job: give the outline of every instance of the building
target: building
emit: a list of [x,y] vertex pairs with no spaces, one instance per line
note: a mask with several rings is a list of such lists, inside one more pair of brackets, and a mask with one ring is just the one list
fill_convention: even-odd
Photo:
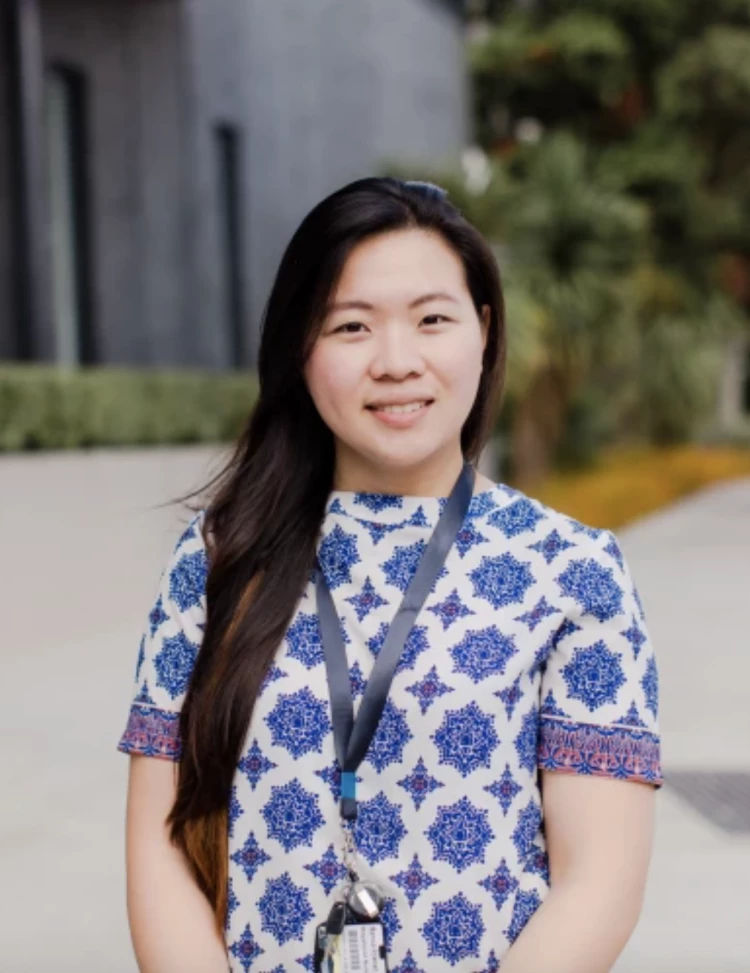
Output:
[[234,367],[254,364],[262,309],[284,246],[304,213],[321,197],[352,179],[377,172],[383,159],[454,161],[467,140],[470,114],[461,0],[3,0],[0,25],[0,360],[32,360],[62,363]]

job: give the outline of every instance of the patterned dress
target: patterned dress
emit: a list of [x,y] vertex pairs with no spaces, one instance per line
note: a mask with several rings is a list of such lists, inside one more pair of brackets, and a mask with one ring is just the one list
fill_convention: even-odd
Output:
[[[379,728],[358,774],[360,875],[378,880],[387,895],[384,917],[391,973],[480,973],[494,970],[548,893],[549,875],[539,783],[539,769],[661,784],[657,667],[639,596],[613,533],[587,527],[500,483],[473,496],[464,524],[408,639]],[[228,950],[231,973],[311,970],[315,924],[324,919],[344,876],[338,806],[338,778],[314,586],[311,578],[263,686],[234,779],[230,808]],[[446,499],[333,491],[328,500],[318,542],[319,557],[342,623],[356,708],[385,635]],[[206,555],[200,513],[192,520],[166,566],[139,651],[132,708],[118,750],[179,760],[178,714],[201,640],[205,616]]]

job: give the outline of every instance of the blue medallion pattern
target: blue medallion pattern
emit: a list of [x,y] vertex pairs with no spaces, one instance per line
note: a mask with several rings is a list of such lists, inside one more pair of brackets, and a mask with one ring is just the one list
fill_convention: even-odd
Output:
[[366,687],[366,680],[357,661],[350,669],[350,687],[353,699],[355,699],[359,696],[363,695]]
[[264,756],[256,739],[252,745],[239,762],[238,767],[246,776],[252,789],[255,790],[263,775],[271,770],[275,769],[278,765]]
[[252,831],[248,836],[243,847],[232,854],[231,860],[241,867],[248,881],[252,881],[257,871],[262,865],[271,860],[270,856],[266,854],[257,841]]
[[345,600],[355,607],[357,619],[361,622],[371,611],[388,604],[388,601],[380,596],[377,592],[368,576],[360,593],[349,597]]
[[188,639],[184,632],[180,632],[172,636],[167,637],[163,640],[161,651],[154,657],[154,666],[157,676],[156,685],[164,688],[173,700],[186,692],[189,678],[199,649],[197,645]]
[[358,551],[356,535],[346,532],[338,524],[327,536],[320,546],[318,553],[320,562],[326,577],[326,581],[331,591],[351,581],[351,568],[360,561]]
[[145,634],[141,639],[137,660],[135,678],[137,684],[140,680],[140,677],[143,665],[145,661]]
[[319,879],[327,895],[347,877],[347,871],[334,850],[334,845],[330,844],[325,853],[317,861],[303,866]]
[[392,880],[403,889],[410,906],[413,906],[418,896],[432,885],[437,884],[437,880],[426,872],[421,864],[417,855],[415,854],[409,867],[396,875],[391,876]]
[[521,688],[521,678],[520,676],[510,685],[505,687],[501,690],[495,691],[495,695],[499,697],[503,702],[508,719],[511,720],[518,702],[523,698],[524,694]]
[[621,655],[610,651],[601,639],[589,648],[575,650],[571,661],[564,666],[561,671],[567,685],[569,698],[580,699],[591,713],[604,704],[616,702],[619,688],[626,682],[620,661]]
[[407,718],[406,710],[398,709],[389,698],[383,710],[382,715],[375,734],[368,749],[365,760],[373,765],[380,772],[391,763],[401,762],[405,746],[413,738]]
[[468,616],[476,614],[464,604],[459,595],[455,587],[448,597],[443,601],[435,605],[429,607],[427,610],[431,611],[440,618],[442,624],[443,630],[447,630],[451,626],[462,618]]
[[507,552],[498,557],[483,557],[478,567],[467,574],[473,584],[474,596],[488,601],[491,606],[497,609],[510,604],[523,602],[527,591],[534,583],[534,579],[529,568],[529,562],[520,562]]
[[517,850],[519,861],[524,859],[530,852],[535,838],[538,834],[542,823],[542,814],[541,807],[532,799],[519,813],[516,827],[511,835],[511,839]]
[[[426,634],[426,627],[421,625],[415,625],[410,632],[403,649],[397,668],[398,672],[408,669],[412,669],[418,656],[429,648],[429,644]],[[375,635],[368,640],[367,644],[374,656],[378,655],[384,643],[388,629],[388,624],[382,623]]]
[[538,892],[534,889],[527,891],[519,890],[516,895],[511,922],[505,934],[511,944],[517,939],[526,924],[542,903]]
[[516,796],[523,792],[523,787],[518,784],[515,780],[508,764],[506,764],[506,768],[500,778],[494,781],[490,785],[485,785],[483,789],[489,793],[499,801],[504,816],[507,816],[509,810]]
[[425,833],[432,846],[434,859],[448,861],[458,873],[476,862],[484,862],[486,848],[494,836],[489,824],[487,810],[475,808],[465,797],[454,805],[438,807],[435,820]]
[[161,594],[158,598],[156,603],[149,615],[150,633],[152,637],[155,635],[156,631],[162,623],[169,620],[169,615],[164,611]]
[[[658,669],[645,615],[626,560],[614,534],[583,525],[500,483],[477,494],[402,653],[381,723],[356,776],[359,815],[353,827],[359,873],[379,882],[385,896],[383,920],[392,973],[490,973],[501,968],[504,955],[547,896],[550,879],[540,786],[542,771],[661,784]],[[262,683],[232,781],[227,812],[229,865],[225,935],[230,973],[272,973],[313,969],[313,935],[346,877],[339,812],[341,775],[335,752],[313,570]],[[442,498],[333,491],[327,503],[316,550],[339,616],[356,712],[398,605],[446,501]],[[184,531],[161,577],[137,647],[132,703],[119,750],[175,761],[181,758],[180,712],[205,632],[207,562],[202,511]]]
[[440,957],[454,967],[462,958],[479,956],[480,943],[485,930],[480,906],[472,904],[462,892],[447,901],[435,903],[430,918],[425,924],[422,931],[428,947],[428,955]]
[[545,514],[531,501],[525,498],[520,498],[489,516],[489,522],[501,530],[505,537],[512,538],[520,534],[534,530],[536,526],[540,521],[545,519]]
[[292,939],[301,940],[308,923],[315,916],[310,906],[308,892],[305,887],[295,885],[287,870],[277,879],[268,879],[266,887],[266,891],[257,904],[262,920],[261,928],[272,935],[280,945]]
[[275,708],[267,715],[266,722],[271,731],[273,744],[282,746],[296,759],[312,751],[321,752],[323,740],[331,729],[326,703],[312,694],[309,688],[305,687],[292,694],[280,694]]
[[229,951],[234,958],[238,960],[243,971],[249,971],[256,958],[265,951],[257,944],[248,923],[245,928],[238,940],[229,946]]
[[441,727],[432,735],[439,754],[439,763],[454,766],[462,777],[466,777],[479,767],[489,767],[492,753],[500,742],[494,727],[494,720],[492,716],[481,711],[476,703],[472,702],[460,710],[447,710]]
[[300,612],[294,622],[287,630],[288,656],[299,660],[308,670],[324,662],[324,658],[319,624],[317,615]]
[[480,630],[469,630],[461,641],[455,644],[450,651],[454,661],[454,672],[467,674],[473,682],[478,683],[496,673],[504,673],[509,660],[518,652],[514,636],[503,635],[495,626]]
[[393,973],[425,973],[425,971],[419,967],[414,958],[410,949],[409,949],[404,957],[403,961],[398,966],[393,969]]
[[557,529],[553,529],[544,539],[533,544],[529,545],[529,549],[537,551],[542,554],[548,565],[560,554],[566,550],[576,545],[562,538]]
[[648,661],[646,672],[641,681],[641,685],[645,695],[645,704],[652,714],[655,720],[658,716],[658,671],[653,655]]
[[590,614],[601,622],[605,622],[619,615],[622,611],[623,591],[614,579],[613,571],[594,559],[575,560],[556,578],[563,594],[574,599],[584,609],[583,616]]
[[518,765],[531,773],[535,770],[537,758],[539,718],[538,708],[536,706],[523,717],[520,731],[513,741],[518,761]]
[[423,714],[427,712],[428,708],[440,697],[448,693],[453,692],[453,688],[440,680],[436,667],[434,665],[431,670],[419,681],[407,687],[406,691],[411,693],[415,696],[419,703],[420,709]]
[[414,801],[415,806],[418,810],[426,798],[435,790],[444,786],[444,784],[430,775],[421,756],[411,774],[399,780],[398,784],[408,792]]
[[520,884],[508,867],[506,860],[502,859],[501,863],[493,874],[482,880],[479,884],[490,893],[497,909],[501,910],[510,896]]
[[185,553],[171,570],[169,576],[169,598],[182,613],[192,608],[199,606],[204,596],[207,574],[207,556],[204,549],[190,553]]
[[548,603],[546,597],[542,597],[532,610],[517,617],[513,620],[522,622],[526,624],[531,632],[548,617],[560,613],[560,609],[556,608]]
[[319,800],[317,795],[306,791],[296,778],[287,784],[272,788],[270,799],[262,809],[261,813],[266,822],[269,836],[278,840],[287,853],[300,845],[311,845],[314,833],[325,822],[319,810]]
[[372,865],[389,858],[398,857],[400,843],[406,834],[401,815],[401,805],[391,803],[382,791],[371,800],[362,801],[359,806],[355,832],[357,847],[368,862]]
[[[404,594],[416,570],[427,545],[426,541],[419,541],[411,545],[396,548],[391,558],[380,565],[386,583],[397,588]],[[444,567],[439,574],[438,580],[446,575]]]
[[622,635],[628,640],[632,647],[635,658],[637,658],[642,647],[647,640],[634,615],[633,620],[629,628],[622,631]]

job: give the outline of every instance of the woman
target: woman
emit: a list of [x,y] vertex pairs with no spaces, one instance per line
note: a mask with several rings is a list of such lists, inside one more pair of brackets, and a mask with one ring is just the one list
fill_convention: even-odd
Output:
[[[139,653],[135,699],[119,749],[132,755],[127,820],[129,916],[136,953],[143,973],[357,969],[335,958],[384,939],[391,973],[447,970],[516,973],[603,973],[611,968],[638,920],[650,852],[655,791],[660,785],[656,662],[633,581],[612,533],[590,528],[474,471],[503,383],[505,340],[501,291],[495,260],[482,237],[432,184],[372,178],[354,182],[321,202],[302,222],[283,257],[266,309],[259,360],[260,398],[232,460],[187,528],[165,570]],[[363,970],[387,968],[376,952],[359,958]],[[408,588],[412,614],[397,611]]]

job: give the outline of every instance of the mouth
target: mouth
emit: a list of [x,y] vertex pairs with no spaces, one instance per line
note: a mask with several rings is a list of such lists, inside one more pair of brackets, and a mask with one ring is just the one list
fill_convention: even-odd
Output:
[[417,399],[406,402],[395,403],[378,402],[367,405],[366,408],[371,411],[382,414],[391,415],[410,415],[421,411],[427,408],[435,400],[427,398],[425,399]]

